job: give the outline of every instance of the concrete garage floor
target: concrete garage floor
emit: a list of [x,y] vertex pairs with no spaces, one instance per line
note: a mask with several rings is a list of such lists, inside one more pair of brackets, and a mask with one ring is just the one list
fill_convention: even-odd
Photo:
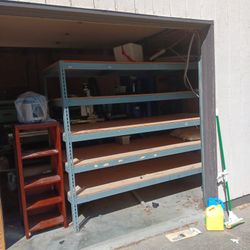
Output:
[[[192,223],[197,223],[202,216],[203,207],[202,203],[201,178],[199,174],[198,176],[189,177],[174,181],[138,190],[135,192],[146,202],[146,206],[139,203],[135,196],[130,192],[96,201],[85,204],[80,207],[80,212],[86,217],[90,218],[82,230],[78,233],[73,232],[72,226],[66,229],[62,228],[55,229],[32,236],[30,240],[26,240],[23,236],[24,235],[23,228],[20,223],[20,217],[16,214],[11,213],[6,215],[5,222],[5,230],[7,245],[8,249],[25,249],[29,250],[39,249],[43,250],[70,249],[108,249],[115,248],[176,228]],[[154,208],[152,202],[156,203]]]
[[[239,250],[250,250],[250,229],[249,225],[250,221],[250,203],[238,206],[238,207],[234,209],[235,213],[240,217],[244,217],[245,223],[238,226],[230,230],[226,230],[221,232],[209,232],[205,230],[203,220],[201,220],[194,226],[202,231],[202,234],[196,236],[192,238],[186,239],[173,243],[172,243],[165,237],[165,233],[160,234],[152,237],[147,238],[139,242],[132,243],[128,246],[119,248],[119,250],[151,250],[155,249],[160,250],[168,249],[175,250],[187,249],[204,250],[225,250],[223,249],[232,250],[236,249]],[[238,243],[234,243],[231,239],[235,239],[238,240]]]

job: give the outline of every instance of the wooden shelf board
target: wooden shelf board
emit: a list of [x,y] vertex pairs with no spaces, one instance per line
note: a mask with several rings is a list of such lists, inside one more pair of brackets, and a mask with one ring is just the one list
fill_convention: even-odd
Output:
[[121,120],[110,121],[100,122],[88,124],[76,124],[71,126],[71,129],[72,135],[87,134],[92,133],[109,131],[116,130],[133,128],[138,127],[152,126],[179,122],[186,122],[196,120],[200,120],[200,119],[198,114],[190,114],[183,113],[179,114],[169,115],[160,116],[148,117],[140,118],[136,118]]
[[[76,182],[77,196],[80,197],[95,195],[98,193],[112,190],[113,189],[118,189],[127,186],[134,185],[143,182],[188,171],[201,169],[200,154],[196,152],[188,152],[190,153],[185,153],[146,161],[129,164],[125,167],[121,166],[114,168],[110,168],[97,170],[79,174],[76,175]],[[69,189],[67,182],[65,186],[68,192]]]
[[129,157],[151,153],[156,153],[164,150],[177,149],[181,147],[196,145],[200,145],[200,141],[195,141],[185,142],[181,140],[171,136],[165,132],[160,134],[147,136],[142,138],[132,139],[130,140],[130,144],[124,145],[115,142],[111,143],[103,143],[103,144],[84,147],[74,149],[74,166],[77,167],[89,164],[97,164],[101,162],[108,162],[112,160],[116,160],[123,159]]

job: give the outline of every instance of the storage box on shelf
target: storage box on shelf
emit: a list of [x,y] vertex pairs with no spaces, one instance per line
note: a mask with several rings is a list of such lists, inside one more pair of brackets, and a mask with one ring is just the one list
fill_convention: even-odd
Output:
[[[68,192],[68,199],[71,204],[72,216],[75,231],[79,231],[78,210],[78,204],[124,192],[172,180],[200,173],[202,172],[200,156],[196,151],[201,149],[201,141],[189,142],[183,142],[167,135],[154,135],[144,138],[132,139],[128,145],[111,145],[113,143],[79,148],[73,148],[74,142],[154,132],[200,125],[200,117],[196,114],[180,114],[137,118],[115,121],[106,121],[89,124],[83,124],[71,125],[70,120],[69,107],[85,105],[96,105],[126,103],[152,102],[169,100],[190,99],[196,96],[190,91],[186,91],[163,93],[139,94],[112,96],[84,97],[68,98],[66,77],[77,76],[94,75],[104,71],[132,72],[141,71],[161,71],[184,70],[185,63],[162,63],[144,62],[140,63],[112,62],[59,61],[44,70],[45,84],[46,78],[56,76],[60,79],[61,98],[53,101],[55,105],[62,107],[63,111],[63,139],[66,144],[66,154],[65,165],[68,176],[67,188]],[[195,69],[198,64],[192,63],[189,68]]]
[[128,62],[132,62],[139,61],[139,62],[143,61],[143,48],[141,45],[133,43],[128,43],[123,45],[115,47],[113,50],[114,52],[115,60],[118,61],[122,62],[123,61]]

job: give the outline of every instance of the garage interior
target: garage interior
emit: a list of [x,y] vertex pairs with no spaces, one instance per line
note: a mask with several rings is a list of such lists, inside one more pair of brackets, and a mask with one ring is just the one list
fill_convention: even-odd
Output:
[[[201,45],[204,39],[203,27],[196,25],[184,29],[179,25],[138,23],[134,22],[129,23],[108,21],[60,20],[62,19],[9,16],[1,15],[0,20],[0,27],[2,31],[0,42],[1,134],[1,195],[7,240],[9,247],[25,235],[22,222],[22,210],[20,214],[19,190],[19,178],[15,161],[15,150],[13,128],[17,121],[14,102],[20,94],[30,91],[45,95],[44,78],[47,68],[56,62],[75,62],[85,64],[99,62],[103,65],[115,63],[113,48],[129,43],[142,45],[144,61],[149,62],[151,56],[164,49],[164,53],[151,63],[169,63],[169,65],[182,65],[181,69],[173,70],[86,70],[67,78],[67,93],[70,98],[86,97],[86,87],[90,97],[113,97],[121,95],[124,99],[133,95],[141,96],[165,93],[188,93],[188,97],[184,97],[158,101],[103,104],[90,106],[92,114],[82,115],[81,106],[69,107],[72,129],[79,127],[83,128],[83,132],[95,134],[98,129],[105,133],[108,127],[127,127],[138,124],[145,128],[153,122],[175,121],[177,119],[200,119],[198,63],[201,55]],[[152,150],[165,146],[168,150],[186,146],[191,148],[178,153],[170,153],[151,159],[132,160],[126,164],[117,164],[111,167],[104,166],[100,169],[83,172],[79,171],[76,175],[76,183],[81,193],[89,195],[133,184],[135,188],[107,194],[88,199],[80,206],[78,215],[84,217],[82,231],[87,230],[89,222],[95,221],[94,229],[98,229],[100,221],[93,219],[113,212],[141,205],[145,214],[148,210],[145,204],[161,197],[169,202],[175,200],[174,209],[181,204],[181,193],[189,192],[197,205],[202,203],[201,148],[199,124],[191,126],[184,125],[179,128],[190,127],[186,129],[167,128],[143,132],[118,134],[118,136],[104,136],[82,141],[74,142],[74,167],[87,165],[123,157],[140,152],[147,154]],[[53,76],[47,79],[47,89],[50,118],[60,121],[62,134],[64,118],[61,105],[56,105],[61,97],[59,76]],[[50,157],[44,157],[30,161],[24,166],[25,178],[35,178],[51,171]],[[142,180],[154,180],[163,176],[166,172],[187,166],[197,166],[198,172],[170,179],[166,182],[160,181],[142,186],[135,186]],[[27,147],[33,149],[46,146],[47,135],[41,130],[36,133],[22,134]],[[68,221],[71,226],[71,206],[67,199],[67,193],[70,189],[67,172],[64,171],[65,193]],[[161,203],[153,202],[153,206],[162,217],[158,222],[167,220],[162,214],[167,213]],[[63,166],[67,162],[66,147],[62,137]],[[187,78],[183,78],[188,61]],[[128,223],[125,231],[134,228]],[[153,218],[150,223],[146,222],[147,225],[155,223]],[[39,212],[32,215],[39,218]],[[19,232],[13,234],[13,228]],[[102,225],[103,231],[108,226]],[[42,212],[49,213],[47,208]],[[99,228],[99,233],[104,233]],[[79,130],[75,130],[77,136]],[[124,63],[131,64],[136,62]]]

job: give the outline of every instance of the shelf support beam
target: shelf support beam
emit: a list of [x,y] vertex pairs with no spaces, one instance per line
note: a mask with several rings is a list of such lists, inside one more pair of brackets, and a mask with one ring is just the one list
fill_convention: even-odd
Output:
[[[177,92],[159,93],[147,94],[143,94],[125,95],[109,96],[87,97],[83,97],[69,98],[67,102],[65,104],[69,106],[70,107],[86,105],[93,105],[114,104],[129,103],[148,102],[159,101],[174,100],[191,99],[195,98],[195,95],[190,91],[181,91]],[[62,105],[62,101],[61,99],[57,99],[53,101],[53,104],[59,107],[63,106]]]

